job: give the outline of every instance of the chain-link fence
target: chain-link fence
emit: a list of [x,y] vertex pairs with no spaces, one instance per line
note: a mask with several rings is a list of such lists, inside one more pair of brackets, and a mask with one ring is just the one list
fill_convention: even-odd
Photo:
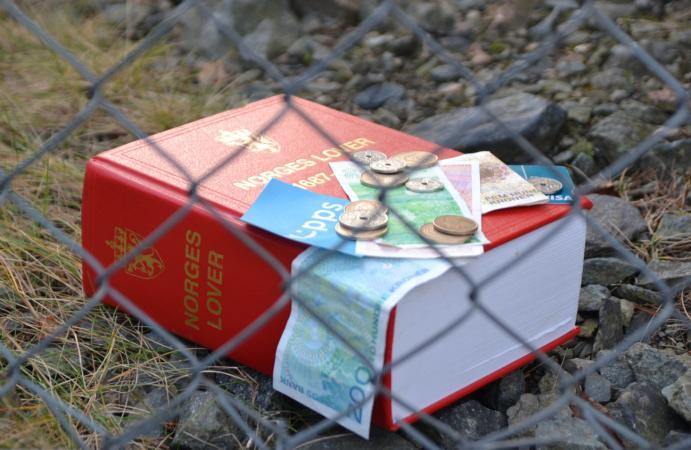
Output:
[[[3,377],[0,396],[10,399],[18,389],[44,403],[74,444],[83,447],[120,447],[144,440],[155,430],[174,419],[189,398],[201,389],[211,392],[222,409],[240,430],[237,437],[228,437],[228,445],[292,448],[314,441],[335,427],[334,419],[321,419],[304,426],[288,427],[283,421],[267,416],[233,396],[210,376],[216,364],[248,337],[262,331],[262,327],[290,301],[287,292],[293,280],[265,247],[246,236],[198,194],[198,187],[221,166],[231,165],[244,148],[231,154],[209,174],[197,180],[159,146],[105,94],[107,84],[172,31],[182,18],[192,13],[212,22],[225,41],[232,43],[241,57],[263,71],[285,93],[286,111],[297,112],[310,127],[338,147],[339,143],[290,99],[363,40],[369,32],[386,23],[405,28],[441,62],[448,64],[474,95],[475,104],[535,163],[547,165],[554,164],[530,142],[485,107],[493,94],[558,49],[563,40],[587,25],[611,36],[674,94],[677,102],[664,124],[578,187],[570,218],[583,217],[594,231],[602,235],[621,259],[636,267],[639,272],[652,280],[663,301],[648,324],[627,335],[608,354],[602,354],[591,364],[568,373],[553,359],[536,349],[483,304],[474,300],[470,313],[488,316],[500,332],[507,334],[535,354],[540,363],[559,378],[559,395],[555,401],[509,426],[472,440],[434,415],[421,414],[417,425],[400,422],[401,431],[409,441],[426,448],[437,448],[440,444],[429,436],[431,429],[462,448],[507,448],[560,445],[560,437],[524,433],[568,407],[586,424],[602,446],[654,448],[657,444],[643,437],[639,430],[611,417],[600,405],[573,388],[616,361],[631,346],[658,330],[670,317],[675,317],[688,329],[688,321],[674,305],[681,288],[670,288],[625,245],[579,207],[579,199],[628,169],[688,121],[689,96],[682,84],[590,0],[559,11],[569,17],[541,33],[537,44],[519,59],[511,60],[499,76],[482,82],[471,69],[446,50],[445,46],[394,1],[384,1],[372,7],[366,16],[325,55],[306,67],[299,77],[286,77],[272,61],[245,43],[242,35],[230,24],[219,19],[210,6],[202,0],[186,0],[175,5],[119,62],[101,73],[95,73],[11,0],[0,0],[0,8],[80,74],[88,87],[86,106],[14,167],[0,172],[0,208],[14,208],[35,223],[64,249],[77,255],[98,273],[100,284],[96,293],[71,314],[68,320],[55,324],[27,347],[18,349],[12,342],[1,342]],[[107,114],[135,138],[142,139],[187,179],[189,185],[187,203],[140,242],[129,254],[109,267],[103,267],[77,240],[13,190],[13,183],[41,159],[60,151],[60,146],[97,112]],[[196,206],[204,208],[225,226],[226,231],[240,240],[280,273],[286,292],[252,325],[217,349],[201,356],[155,322],[109,283],[110,277],[133,260],[134,256],[155,243]],[[70,394],[59,395],[31,370],[31,359],[47,350],[93,312],[106,296],[116,299],[158,336],[162,344],[175,350],[186,373],[183,387],[165,406],[115,432],[102,417],[94,416],[89,409],[73,407]],[[398,363],[393,361],[371,379],[376,386],[374,394],[405,403],[382,384],[382,376]],[[435,339],[464,324],[466,313],[436,335]],[[686,437],[669,448],[690,448],[691,438]],[[490,279],[471,287],[474,294],[496,280]],[[283,118],[279,114],[259,133],[266,133]],[[465,280],[464,267],[448,260]],[[501,270],[509,271],[515,260],[506,261]],[[310,311],[324,324],[317,311]],[[466,129],[453,130],[461,136]],[[353,348],[346,340],[341,344]]]

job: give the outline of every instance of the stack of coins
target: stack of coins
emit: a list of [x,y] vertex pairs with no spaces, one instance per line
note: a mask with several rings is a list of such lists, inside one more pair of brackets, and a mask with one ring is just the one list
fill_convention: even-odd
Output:
[[437,163],[438,159],[436,155],[430,152],[414,151],[402,153],[389,158],[380,152],[369,150],[353,153],[353,160],[363,164],[369,164],[369,169],[363,172],[360,180],[363,185],[376,188],[394,188],[405,184],[408,189],[415,192],[432,192],[444,188],[439,181],[431,178],[420,178],[410,180],[405,171],[431,167]]
[[477,223],[473,220],[463,216],[457,215],[442,215],[434,219],[432,223],[428,223],[421,226],[419,230],[422,236],[434,243],[445,245],[456,245],[465,243],[469,241],[478,228]]
[[352,202],[345,207],[343,214],[339,217],[339,222],[336,226],[336,232],[342,237],[353,240],[374,240],[386,234],[388,230],[387,224],[389,219],[387,214],[388,210],[383,204],[375,200],[361,200]]

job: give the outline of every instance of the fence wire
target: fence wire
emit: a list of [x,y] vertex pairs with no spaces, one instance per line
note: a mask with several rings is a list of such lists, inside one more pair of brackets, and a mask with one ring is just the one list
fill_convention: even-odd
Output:
[[[42,228],[59,243],[85,261],[98,275],[98,290],[67,320],[22,353],[13,352],[7,342],[0,342],[3,365],[0,396],[7,397],[19,386],[41,399],[73,442],[80,447],[119,448],[143,438],[179,413],[181,406],[200,388],[213,393],[219,405],[253,445],[259,448],[295,448],[318,437],[335,426],[335,421],[349,413],[343,410],[337,418],[325,419],[296,431],[290,431],[284,422],[267,418],[226,391],[205,373],[246,339],[261,330],[290,301],[289,288],[300,275],[290,274],[271,252],[224,217],[215,207],[198,194],[198,189],[204,182],[247,150],[244,146],[231,153],[201,177],[194,178],[185,166],[159,146],[120,108],[108,99],[104,89],[109,82],[165,37],[192,10],[213,23],[224,39],[233,44],[243,58],[256,66],[280,86],[285,98],[285,108],[257,133],[267,133],[290,112],[297,113],[308,126],[338,148],[339,144],[329,131],[320,126],[292,100],[292,96],[363,40],[367,33],[391,21],[413,33],[439,60],[452,66],[473,89],[476,105],[534,161],[551,167],[555,178],[560,178],[550,160],[526,139],[504,123],[486,106],[491,95],[543,59],[561,43],[563,39],[589,22],[628,48],[635,57],[676,95],[676,108],[664,125],[576,189],[573,208],[568,219],[529,250],[534,250],[552,238],[571,220],[583,219],[615,249],[618,255],[652,280],[663,298],[662,307],[647,326],[629,334],[606,355],[598,358],[592,365],[571,374],[524,339],[501,318],[477,300],[479,292],[512,267],[520,256],[506,262],[493,273],[481,280],[473,280],[460,265],[440,254],[471,288],[472,308],[405,355],[373,373],[374,392],[352,408],[359,407],[375,395],[387,397],[416,414],[415,409],[383,384],[382,377],[392,369],[464,323],[471,315],[480,314],[490,319],[498,328],[535,355],[559,380],[559,396],[552,404],[518,423],[474,440],[465,437],[452,427],[432,415],[417,412],[421,422],[452,440],[460,448],[491,449],[559,445],[559,439],[547,436],[524,437],[522,432],[555,415],[567,405],[573,407],[599,438],[611,448],[625,448],[622,439],[641,448],[655,448],[654,444],[601,411],[573,388],[588,376],[611,363],[633,344],[654,332],[675,313],[675,292],[614,236],[580,209],[580,197],[593,192],[603,180],[608,180],[630,167],[674,130],[689,121],[689,95],[680,82],[590,1],[582,1],[557,28],[543,37],[536,49],[511,63],[498,77],[486,82],[480,81],[473,70],[446,50],[443,45],[424,29],[393,0],[382,1],[350,32],[341,38],[325,57],[308,67],[297,77],[285,77],[276,65],[247,45],[234,27],[219,20],[211,7],[201,0],[185,0],[172,9],[126,56],[101,74],[96,74],[11,0],[0,0],[0,8],[78,72],[89,85],[87,105],[21,163],[6,172],[0,171],[0,209],[11,205]],[[136,138],[142,139],[188,181],[187,201],[126,255],[108,267],[102,266],[96,258],[13,190],[13,181],[48,154],[57,152],[60,145],[98,111],[105,112]],[[222,224],[228,234],[244,243],[280,276],[284,287],[282,295],[252,324],[206,356],[200,357],[183,342],[167,331],[110,283],[110,279],[145,249],[152,246],[190,213],[195,206],[203,208]],[[185,387],[167,405],[116,434],[95,418],[51,393],[21,370],[31,358],[42,352],[92,312],[108,295],[156,333],[164,343],[179,353],[189,375]],[[425,448],[438,448],[438,444],[417,428],[404,422],[399,424],[408,439]],[[343,345],[358,353],[356,349],[300,298],[292,298],[337,336]],[[392,207],[391,213],[400,218],[412,232],[418,231]],[[686,439],[669,448],[690,448],[691,439]],[[454,132],[461,135],[468,130],[459,129]],[[386,203],[386,190],[380,197]]]

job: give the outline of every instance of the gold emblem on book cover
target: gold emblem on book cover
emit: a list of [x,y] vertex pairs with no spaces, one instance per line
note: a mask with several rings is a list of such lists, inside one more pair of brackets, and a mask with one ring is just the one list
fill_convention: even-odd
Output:
[[276,153],[281,150],[280,144],[275,140],[266,135],[255,133],[248,129],[239,129],[231,131],[222,130],[216,140],[228,146],[235,148],[245,148],[252,152],[259,153],[263,152]]
[[[157,250],[153,247],[146,247],[129,262],[126,267],[126,273],[132,276],[143,279],[153,279],[160,275],[164,270],[165,266]],[[105,242],[114,252],[114,258],[116,261],[125,256],[140,243],[143,239],[140,235],[131,230],[121,227],[115,227],[114,239]]]

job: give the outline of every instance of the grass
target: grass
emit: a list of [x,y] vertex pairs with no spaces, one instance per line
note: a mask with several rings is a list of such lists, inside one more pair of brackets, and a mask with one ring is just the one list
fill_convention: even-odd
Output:
[[[47,393],[80,410],[114,434],[150,414],[150,409],[140,400],[155,388],[175,395],[186,375],[175,352],[154,344],[146,336],[148,329],[136,321],[107,307],[98,307],[21,367],[21,374],[43,388]],[[81,259],[8,203],[0,205],[0,341],[15,355],[21,355],[80,309],[85,303],[81,287]],[[26,159],[86,106],[88,83],[69,65],[24,28],[0,12],[0,169],[7,171]],[[257,80],[264,83],[261,73],[236,67],[188,64],[174,41],[161,41],[106,85],[104,94],[147,133],[157,132],[248,102],[242,87]],[[108,115],[98,110],[85,124],[73,133],[54,151],[33,164],[13,181],[12,187],[73,240],[80,243],[80,202],[85,162],[96,153],[130,141],[132,137]],[[126,38],[126,27],[113,25],[89,9],[91,2],[23,2],[20,7],[95,73],[102,73],[133,49],[135,44]],[[0,447],[73,447],[73,443],[43,401],[26,387],[18,384],[0,402]],[[663,212],[689,210],[685,203],[691,179],[650,179],[648,175],[625,176],[616,182],[620,194],[642,207],[652,235]],[[257,388],[250,375],[231,363],[209,369],[209,373]],[[652,239],[638,243],[634,250],[646,260],[654,256],[679,257],[666,246]],[[143,438],[131,444],[133,448],[166,447],[173,428],[164,424],[151,438]],[[71,422],[89,446],[100,447],[96,434],[74,421]],[[688,293],[680,296],[679,311],[691,311],[691,299]],[[356,60],[362,48],[352,51]],[[681,340],[679,332],[669,339]],[[272,418],[279,412],[267,412]],[[642,188],[652,181],[652,188]]]

